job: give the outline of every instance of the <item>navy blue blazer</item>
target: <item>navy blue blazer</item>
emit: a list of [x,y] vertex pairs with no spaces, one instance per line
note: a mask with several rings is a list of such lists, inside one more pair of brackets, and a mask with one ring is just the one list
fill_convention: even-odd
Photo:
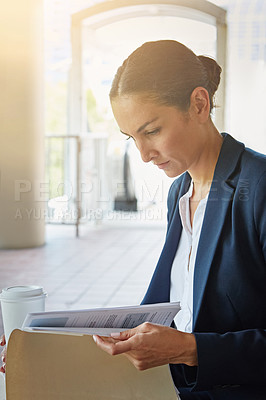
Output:
[[[193,298],[193,332],[196,338],[198,355],[198,367],[190,367],[183,365],[170,365],[176,387],[180,389],[183,399],[266,399],[266,214],[266,157],[247,148],[227,134],[223,134],[224,139],[214,174],[202,227],[195,264]],[[169,302],[171,269],[180,238],[182,227],[178,207],[180,197],[188,190],[191,180],[190,176],[187,172],[173,182],[168,194],[168,227],[164,246],[149,287],[142,304]]]

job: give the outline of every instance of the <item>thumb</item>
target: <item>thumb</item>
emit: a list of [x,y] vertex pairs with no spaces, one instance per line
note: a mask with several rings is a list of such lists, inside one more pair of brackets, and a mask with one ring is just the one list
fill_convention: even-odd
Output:
[[127,331],[117,332],[111,333],[110,336],[116,340],[126,340],[135,335],[136,331],[136,328],[132,328],[134,329],[125,330]]

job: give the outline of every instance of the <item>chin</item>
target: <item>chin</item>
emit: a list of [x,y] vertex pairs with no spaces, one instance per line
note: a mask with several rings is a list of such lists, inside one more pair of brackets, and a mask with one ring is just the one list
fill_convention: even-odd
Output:
[[174,178],[179,176],[183,173],[182,172],[170,171],[164,170],[165,174],[170,178]]

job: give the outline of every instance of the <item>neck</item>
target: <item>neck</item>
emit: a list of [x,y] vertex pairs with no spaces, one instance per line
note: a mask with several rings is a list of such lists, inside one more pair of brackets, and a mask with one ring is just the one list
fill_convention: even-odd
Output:
[[216,166],[220,151],[222,145],[223,139],[215,127],[212,122],[211,122],[207,128],[202,136],[201,146],[198,157],[193,164],[189,170],[191,176],[194,184],[194,188],[193,193],[202,198],[206,196],[210,189],[213,178],[214,172]]

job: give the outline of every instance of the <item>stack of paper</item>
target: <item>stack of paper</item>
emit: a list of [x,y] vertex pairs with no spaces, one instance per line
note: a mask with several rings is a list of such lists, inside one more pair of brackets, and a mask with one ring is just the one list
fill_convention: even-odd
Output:
[[169,326],[180,309],[180,303],[165,303],[135,306],[108,308],[102,308],[82,310],[60,311],[36,313],[28,314],[21,329],[26,330],[32,330],[68,332],[86,334],[91,334],[108,335],[113,332],[117,332],[133,328],[145,322],[149,322],[162,325]]

